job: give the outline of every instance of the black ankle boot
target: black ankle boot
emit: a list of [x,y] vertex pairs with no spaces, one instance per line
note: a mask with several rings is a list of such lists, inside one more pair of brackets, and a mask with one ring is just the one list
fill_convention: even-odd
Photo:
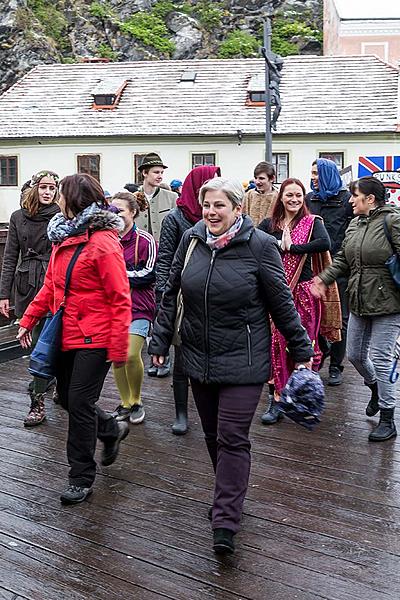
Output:
[[394,421],[394,408],[390,409],[380,409],[380,418],[379,423],[375,429],[370,433],[369,437],[369,441],[374,441],[378,442],[387,440],[397,435],[396,427]]
[[266,425],[274,424],[283,419],[283,415],[281,411],[280,411],[278,407],[278,403],[274,400],[272,396],[269,396],[270,404],[268,408],[261,418],[261,422]]
[[367,387],[371,388],[372,395],[371,393],[371,398],[367,406],[365,411],[367,416],[373,416],[377,414],[379,410],[379,403],[378,386],[377,382],[372,383],[374,384],[367,384]]
[[235,548],[233,538],[234,532],[228,529],[224,528],[216,528],[213,533],[213,549],[216,554],[230,554],[234,553]]
[[188,403],[188,382],[179,381],[173,383],[173,389],[175,404],[176,418],[172,426],[172,430],[173,434],[178,435],[183,435],[187,433],[188,425],[188,413],[187,409]]

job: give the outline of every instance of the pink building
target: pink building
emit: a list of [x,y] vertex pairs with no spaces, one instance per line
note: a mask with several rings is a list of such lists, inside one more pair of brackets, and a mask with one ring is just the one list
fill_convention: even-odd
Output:
[[324,0],[324,55],[328,56],[351,55],[376,55],[384,61],[397,66],[400,60],[400,0]]

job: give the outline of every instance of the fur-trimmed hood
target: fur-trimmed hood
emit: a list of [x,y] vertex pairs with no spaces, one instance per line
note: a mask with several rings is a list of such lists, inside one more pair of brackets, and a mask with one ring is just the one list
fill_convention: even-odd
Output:
[[124,228],[124,222],[121,217],[100,207],[95,202],[82,211],[74,219],[68,219],[61,213],[57,214],[50,220],[47,231],[49,239],[53,242],[61,242],[67,238],[73,236],[80,235],[89,229],[93,231],[117,229],[121,233]]
[[91,231],[106,230],[117,229],[121,233],[124,229],[124,222],[122,218],[115,214],[106,210],[101,210],[100,212],[93,215],[90,219],[88,223],[88,227]]

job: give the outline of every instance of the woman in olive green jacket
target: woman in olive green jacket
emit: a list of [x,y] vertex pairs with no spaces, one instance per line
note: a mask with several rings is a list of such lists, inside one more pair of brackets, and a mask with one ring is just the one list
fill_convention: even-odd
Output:
[[314,279],[312,292],[318,297],[323,296],[327,287],[339,277],[349,276],[348,291],[350,314],[347,337],[347,354],[350,361],[364,378],[364,382],[372,391],[371,399],[366,409],[366,414],[371,417],[380,411],[380,420],[378,425],[369,435],[369,441],[383,441],[396,435],[396,428],[393,420],[396,396],[395,384],[391,383],[390,378],[395,344],[400,332],[400,291],[395,285],[389,270],[385,263],[394,251],[385,234],[384,224],[385,220],[392,239],[393,246],[400,255],[400,212],[394,207],[386,204],[386,189],[380,181],[373,177],[364,177],[352,183],[350,189],[352,196],[350,200],[355,216],[348,227],[342,247],[333,260],[333,264]]

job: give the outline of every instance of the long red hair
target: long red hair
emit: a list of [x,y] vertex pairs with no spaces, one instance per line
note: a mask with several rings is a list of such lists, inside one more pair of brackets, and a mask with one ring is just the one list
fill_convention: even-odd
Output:
[[288,178],[282,182],[278,195],[274,204],[271,219],[271,231],[276,231],[280,229],[285,216],[285,208],[282,200],[285,189],[288,186],[294,184],[298,185],[301,189],[303,193],[303,205],[292,221],[291,226],[292,230],[302,218],[310,214],[310,212],[305,203],[306,190],[302,182],[296,178]]

